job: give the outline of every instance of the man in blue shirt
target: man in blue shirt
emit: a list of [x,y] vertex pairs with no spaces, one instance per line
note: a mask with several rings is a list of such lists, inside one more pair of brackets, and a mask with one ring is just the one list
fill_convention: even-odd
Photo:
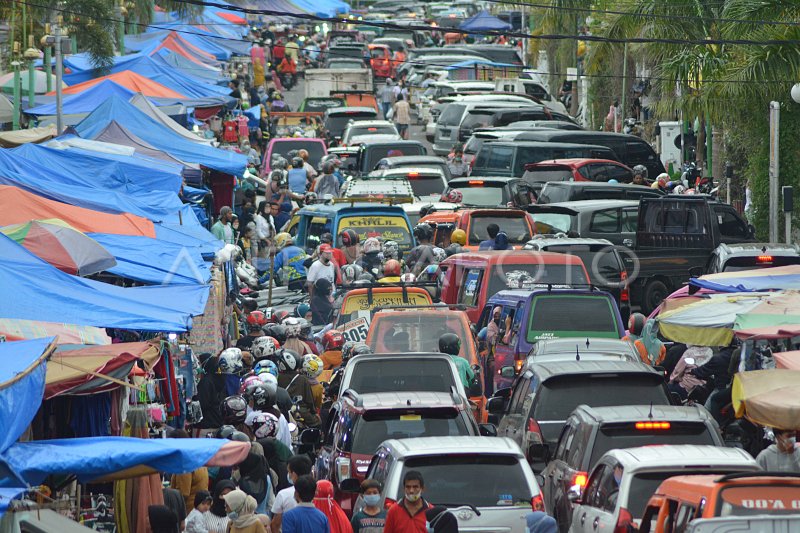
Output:
[[291,210],[291,205],[289,202],[289,211],[282,209],[283,206],[277,202],[271,201],[270,204],[270,213],[272,216],[274,223],[275,231],[280,232],[287,222],[291,219],[291,215],[289,214]]
[[489,237],[490,238],[479,243],[479,251],[488,250],[493,250],[495,247],[495,239],[500,230],[499,225],[492,223],[487,226],[486,230]]
[[316,482],[312,475],[305,475],[297,478],[294,484],[297,506],[284,514],[282,519],[281,526],[283,533],[330,533],[330,528],[328,519],[325,514],[316,508],[313,502],[316,491]]

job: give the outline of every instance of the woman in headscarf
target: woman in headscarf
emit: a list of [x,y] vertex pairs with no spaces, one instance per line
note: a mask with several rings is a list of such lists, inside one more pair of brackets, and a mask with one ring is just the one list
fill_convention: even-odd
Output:
[[334,489],[332,483],[327,480],[322,480],[317,482],[317,487],[314,499],[314,506],[327,516],[330,527],[330,533],[352,533],[352,526],[346,515],[338,503],[334,498]]
[[657,322],[651,319],[646,322],[640,339],[634,343],[644,362],[653,366],[658,366],[663,362],[666,356],[666,348],[661,340],[657,336]]
[[230,480],[221,480],[215,484],[212,494],[213,500],[209,512],[205,514],[206,524],[210,533],[226,533],[229,521],[225,507],[224,496],[236,489],[235,483]]
[[457,518],[443,506],[436,506],[425,511],[428,530],[434,533],[458,533],[459,530]]
[[312,325],[326,325],[330,323],[333,310],[332,285],[328,279],[324,278],[320,278],[315,281],[314,288],[314,292],[310,302],[310,307],[312,314]]
[[215,432],[222,424],[222,417],[220,409],[220,405],[225,396],[219,388],[217,375],[218,369],[217,358],[208,353],[202,353],[198,357],[202,374],[197,386],[197,398],[200,403],[203,415],[202,419],[195,427],[195,437],[202,437],[209,433]]
[[490,347],[494,345],[497,339],[498,335],[500,331],[500,320],[502,311],[502,307],[498,306],[492,310],[492,316],[487,327],[486,340],[488,346]]
[[263,454],[260,455],[251,451],[247,456],[243,462],[238,465],[239,475],[239,488],[249,495],[256,499],[258,505],[257,510],[262,513],[266,513],[266,505],[268,485],[266,479],[268,472],[267,462]]
[[526,529],[527,533],[557,533],[558,529],[556,520],[545,513],[541,511],[530,512],[526,517]]
[[229,533],[268,533],[259,516],[255,514],[257,503],[253,497],[240,490],[234,490],[224,496],[227,514],[230,520],[229,527]]

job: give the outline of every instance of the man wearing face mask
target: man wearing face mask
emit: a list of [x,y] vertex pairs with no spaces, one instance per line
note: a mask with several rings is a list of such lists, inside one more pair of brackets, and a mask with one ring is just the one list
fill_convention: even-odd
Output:
[[271,533],[280,533],[281,529],[282,518],[285,513],[297,506],[294,484],[298,477],[310,474],[312,466],[308,455],[295,455],[288,460],[287,467],[287,480],[291,486],[278,492],[275,498],[271,511],[273,515],[270,525]]
[[421,473],[411,469],[403,477],[404,497],[400,502],[390,508],[387,514],[384,533],[428,533],[426,512],[431,506],[422,496],[424,489],[424,481]]
[[309,295],[313,298],[314,290],[314,284],[317,280],[322,278],[327,279],[334,286],[336,278],[336,266],[332,259],[333,259],[332,247],[328,244],[322,244],[319,248],[318,258],[309,268],[307,274],[307,280],[306,284],[308,289]]
[[766,471],[773,472],[789,472],[800,473],[800,449],[796,445],[796,431],[776,428],[774,428],[775,443],[760,452],[756,460],[760,467]]

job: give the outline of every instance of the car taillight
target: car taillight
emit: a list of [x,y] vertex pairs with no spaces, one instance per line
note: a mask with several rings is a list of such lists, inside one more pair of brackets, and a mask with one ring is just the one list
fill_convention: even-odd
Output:
[[534,496],[531,500],[531,506],[533,511],[540,511],[544,512],[545,510],[544,502],[541,494]]
[[349,457],[337,457],[336,462],[335,460],[336,468],[337,478],[339,482],[352,477],[350,472],[351,464]]
[[614,529],[614,533],[629,533],[634,530],[633,518],[631,514],[628,510],[624,508],[620,508],[618,520],[616,524]]
[[384,509],[388,509],[397,503],[396,500],[387,497],[387,498],[384,499]]
[[620,295],[620,301],[626,302],[630,299],[628,286],[627,279],[628,279],[627,272],[623,270],[621,273],[621,287],[622,287]]
[[586,484],[588,480],[587,472],[576,472],[573,477],[572,482],[572,486],[578,486],[582,489],[585,488]]
[[527,431],[536,436],[529,441],[532,443],[543,443],[544,441],[541,429],[537,421],[533,418],[529,418],[527,424]]

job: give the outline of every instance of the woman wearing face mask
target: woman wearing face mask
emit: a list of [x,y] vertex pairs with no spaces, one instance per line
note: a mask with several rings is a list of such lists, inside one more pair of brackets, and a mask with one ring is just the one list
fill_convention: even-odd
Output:
[[225,507],[226,504],[223,497],[237,488],[235,484],[232,480],[222,480],[216,483],[212,494],[213,500],[209,512],[205,514],[206,525],[210,533],[226,533],[229,520]]
[[229,519],[229,525],[228,529],[229,533],[266,533],[266,529],[256,513],[255,512],[257,505],[256,499],[242,491],[237,489],[228,493],[224,497],[227,515]]
[[381,486],[379,482],[373,479],[366,479],[361,485],[360,490],[365,506],[362,510],[354,514],[351,521],[352,529],[354,533],[383,533],[386,517],[386,510],[381,506],[382,498],[380,494]]

